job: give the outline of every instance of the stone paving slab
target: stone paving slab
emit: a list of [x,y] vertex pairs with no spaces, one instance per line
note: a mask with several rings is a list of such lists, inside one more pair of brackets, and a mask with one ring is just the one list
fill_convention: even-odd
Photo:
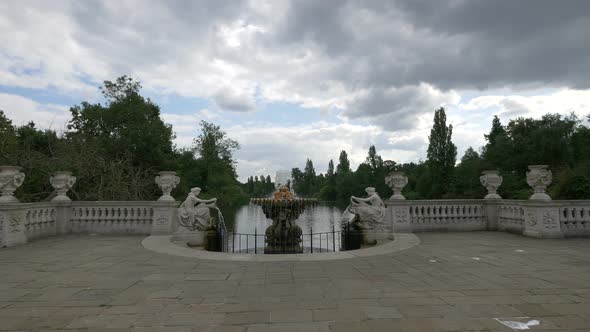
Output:
[[0,249],[0,331],[225,331],[232,332],[279,331],[512,331],[494,318],[523,321],[538,319],[540,324],[529,329],[543,331],[590,331],[590,239],[538,240],[500,232],[466,232],[462,233],[419,233],[419,242],[402,250],[345,259],[311,261],[298,258],[287,261],[272,261],[239,259],[220,261],[164,254],[145,249],[141,244],[144,238],[133,236],[68,236],[51,238],[16,247]]

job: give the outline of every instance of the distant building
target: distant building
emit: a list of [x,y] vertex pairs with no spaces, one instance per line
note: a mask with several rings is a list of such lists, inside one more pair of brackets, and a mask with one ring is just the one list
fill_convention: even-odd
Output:
[[291,171],[287,170],[280,170],[276,172],[275,181],[275,187],[278,188],[281,186],[290,184],[291,182]]

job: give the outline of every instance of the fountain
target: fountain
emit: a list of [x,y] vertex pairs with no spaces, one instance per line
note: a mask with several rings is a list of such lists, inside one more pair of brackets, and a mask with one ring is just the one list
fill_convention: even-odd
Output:
[[303,253],[302,236],[302,229],[294,222],[303,212],[307,206],[311,206],[317,204],[317,199],[312,199],[298,198],[293,195],[286,186],[281,186],[278,191],[274,193],[273,198],[252,198],[251,203],[261,206],[265,216],[273,221],[272,225],[267,228],[265,232],[265,254],[294,253]]

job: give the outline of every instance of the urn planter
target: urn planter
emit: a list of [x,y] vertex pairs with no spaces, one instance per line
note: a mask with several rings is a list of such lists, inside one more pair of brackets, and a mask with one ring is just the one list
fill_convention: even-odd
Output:
[[53,187],[58,194],[51,200],[56,201],[67,202],[72,200],[67,196],[67,192],[72,188],[76,181],[76,177],[72,175],[72,172],[68,171],[57,171],[50,177],[50,182]]
[[551,184],[552,180],[552,172],[549,170],[547,165],[528,165],[529,170],[526,174],[526,178],[528,185],[532,187],[534,190],[533,196],[532,194],[529,199],[534,200],[551,200],[551,197],[545,193],[546,188]]
[[386,184],[393,190],[394,194],[389,199],[396,200],[404,200],[406,199],[401,193],[404,187],[408,184],[408,180],[407,176],[405,176],[403,172],[396,171],[389,174],[385,179]]
[[488,193],[483,199],[501,199],[501,196],[497,194],[497,190],[501,185],[503,180],[502,176],[500,176],[498,171],[483,171],[480,177],[480,183],[487,189]]
[[180,178],[176,174],[176,172],[172,171],[161,171],[155,179],[155,183],[159,186],[162,191],[163,195],[157,201],[167,201],[172,202],[176,200],[171,196],[172,190],[179,184]]
[[0,203],[19,203],[18,199],[14,196],[14,192],[23,184],[25,178],[25,174],[21,172],[22,168],[18,166],[0,166]]

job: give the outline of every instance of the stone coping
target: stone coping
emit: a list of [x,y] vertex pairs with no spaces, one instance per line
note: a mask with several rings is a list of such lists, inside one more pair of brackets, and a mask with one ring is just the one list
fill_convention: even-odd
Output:
[[416,235],[408,233],[396,233],[393,240],[368,248],[347,251],[326,253],[302,254],[275,254],[271,255],[257,254],[237,254],[217,252],[211,252],[200,249],[189,248],[188,246],[174,243],[171,235],[153,235],[146,238],[142,241],[142,246],[147,249],[156,252],[175,256],[188,257],[210,260],[237,261],[267,262],[282,261],[315,261],[336,260],[370,256],[383,255],[408,249],[419,244],[420,240]]

